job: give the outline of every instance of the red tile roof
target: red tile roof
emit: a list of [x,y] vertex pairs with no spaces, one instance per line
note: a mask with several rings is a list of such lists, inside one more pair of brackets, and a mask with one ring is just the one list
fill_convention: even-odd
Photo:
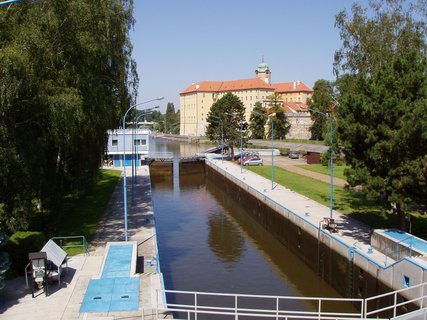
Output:
[[[282,104],[283,111],[286,113],[294,113],[305,112],[309,112],[308,105],[304,103],[300,102],[290,102],[280,101]],[[269,114],[272,112],[273,112],[271,108],[266,112]]]
[[309,112],[308,105],[304,103],[300,102],[284,102],[284,112],[287,113],[305,112]]
[[276,93],[282,93],[301,92],[309,92],[309,93],[313,92],[313,89],[306,85],[304,82],[300,81],[293,81],[295,82],[290,82],[274,83],[270,84],[274,87]]
[[234,91],[253,90],[260,89],[273,91],[274,89],[272,86],[266,83],[262,80],[258,78],[249,78],[251,79],[246,79],[227,81],[205,81],[194,83],[181,92],[180,95],[197,92],[227,92]]

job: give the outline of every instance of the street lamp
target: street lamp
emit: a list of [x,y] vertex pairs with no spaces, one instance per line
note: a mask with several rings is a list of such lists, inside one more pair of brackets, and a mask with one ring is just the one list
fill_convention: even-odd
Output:
[[0,2],[0,5],[5,5],[14,3],[19,1],[21,0],[10,0],[6,1]]
[[221,125],[221,147],[222,163],[223,161],[224,156],[223,152],[224,146],[224,142],[223,125],[223,120],[218,116],[212,115],[210,116],[219,120]]
[[132,105],[128,108],[124,114],[122,121],[123,127],[123,161],[123,176],[124,174],[123,183],[123,190],[124,212],[124,219],[125,237],[125,241],[128,241],[128,235],[127,214],[127,203],[126,182],[126,138],[125,134],[126,128],[126,117],[130,110],[140,105],[154,101],[161,100],[165,98],[163,97],[160,97],[153,99],[136,104]]
[[322,115],[326,117],[329,123],[330,131],[330,217],[332,220],[333,216],[333,158],[334,154],[333,149],[333,134],[332,119],[329,113],[325,113],[308,107],[301,106],[302,109],[307,109],[315,113],[321,114]]
[[243,120],[241,119],[239,119],[239,117],[233,114],[226,112],[225,113],[225,114],[230,116],[234,118],[236,118],[240,121],[239,125],[240,129],[240,163],[241,175],[243,172],[243,157],[242,159],[243,151],[243,139],[242,132]]
[[272,186],[271,188],[273,191],[274,187],[274,123],[272,119],[267,115],[259,112],[253,111],[252,112],[254,113],[265,117],[270,119],[272,129],[271,132],[271,136],[272,142],[271,146],[272,146],[271,152],[272,162],[272,172],[271,177],[272,175],[271,181],[272,179]]
[[138,114],[133,122],[132,133],[132,139],[133,143],[132,150],[132,205],[134,205],[134,187],[136,178],[136,171],[138,155],[137,151],[137,145],[135,145],[135,132],[136,126],[139,120],[143,115],[144,117],[148,114],[152,113],[154,109],[158,109],[159,107],[160,106],[156,106],[154,107],[148,108],[144,110],[139,114]]

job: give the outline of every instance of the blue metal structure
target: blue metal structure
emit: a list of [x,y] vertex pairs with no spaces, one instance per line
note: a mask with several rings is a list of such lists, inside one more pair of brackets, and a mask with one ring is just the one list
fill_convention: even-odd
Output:
[[[239,119],[240,123],[239,122],[240,134],[240,163],[241,175],[243,172],[243,163],[242,159],[243,147],[243,139],[242,132],[243,120],[241,119]],[[224,113],[234,118],[239,118],[235,115],[227,112]]]
[[220,121],[221,127],[221,157],[223,163],[224,153],[224,139],[223,124],[223,120],[218,116],[212,115],[212,117],[218,119]]
[[[140,105],[150,102],[164,99],[164,97],[160,97],[158,98],[157,98],[146,101],[136,104],[133,105],[128,108],[124,114],[122,123],[123,125],[123,158],[126,163],[126,140],[125,136],[126,128],[126,117],[130,110],[134,109],[135,108]],[[124,162],[123,169],[124,176],[123,181],[123,193],[124,209],[124,213],[125,235],[125,241],[128,241],[128,235],[127,214],[127,200],[126,179],[126,166]]]
[[333,149],[333,133],[332,120],[330,114],[306,107],[302,107],[303,109],[307,109],[315,113],[321,114],[321,115],[325,116],[329,123],[330,133],[330,217],[332,220],[333,216],[333,158],[334,154]]
[[272,186],[271,188],[273,191],[274,187],[274,123],[272,119],[268,115],[254,111],[251,111],[254,113],[265,117],[268,119],[270,119],[272,128],[271,135],[272,145],[271,149],[272,161],[272,172],[271,177],[272,175],[271,181],[272,179]]
[[0,5],[5,5],[14,3],[19,1],[21,0],[10,0],[6,1],[0,2]]

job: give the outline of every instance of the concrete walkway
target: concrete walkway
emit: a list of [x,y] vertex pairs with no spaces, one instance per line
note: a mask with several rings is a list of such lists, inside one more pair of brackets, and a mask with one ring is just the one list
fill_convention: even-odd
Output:
[[[156,272],[156,242],[149,173],[148,166],[138,168],[138,174],[134,192],[134,205],[132,205],[132,187],[130,175],[131,171],[127,170],[128,198],[128,235],[130,241],[136,241],[138,245],[138,252],[137,271],[140,275],[140,310],[131,312],[97,313],[83,313],[79,312],[89,281],[100,274],[106,243],[110,241],[124,241],[123,184],[119,182],[110,201],[108,208],[102,220],[98,231],[91,245],[89,256],[79,255],[70,258],[68,272],[61,280],[60,289],[56,282],[50,285],[47,298],[42,292],[38,292],[35,298],[31,298],[31,290],[26,288],[24,276],[7,282],[6,286],[0,293],[0,319],[12,319],[16,320],[25,319],[39,320],[78,319],[101,319],[105,320],[122,319],[154,319],[151,304],[156,302],[157,289],[161,289],[161,275]],[[146,263],[147,259],[152,261],[151,266]]]

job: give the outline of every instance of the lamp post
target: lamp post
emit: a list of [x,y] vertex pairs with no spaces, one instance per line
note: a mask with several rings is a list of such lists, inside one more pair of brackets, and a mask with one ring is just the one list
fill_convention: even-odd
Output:
[[144,110],[143,109],[141,114],[137,115],[133,123],[132,132],[132,139],[133,143],[132,150],[132,205],[134,205],[134,188],[136,177],[136,171],[138,155],[137,151],[137,146],[135,143],[135,132],[136,126],[140,118],[143,116],[145,117],[148,114],[152,113],[154,109],[158,109],[159,107],[160,106],[156,106],[154,107],[148,108]]
[[225,113],[225,114],[230,116],[234,118],[237,118],[240,122],[239,121],[240,135],[240,163],[241,175],[243,172],[243,163],[242,159],[243,149],[243,138],[242,134],[243,120],[236,116],[236,115],[226,112]]
[[9,1],[4,1],[0,2],[0,5],[5,5],[14,3],[19,1],[21,0],[7,0]]
[[333,134],[332,119],[329,113],[325,113],[318,110],[312,109],[308,107],[303,107],[303,106],[300,108],[309,110],[315,113],[321,114],[321,115],[325,116],[329,123],[330,133],[330,217],[332,220],[333,216],[333,158],[334,154],[333,149]]
[[219,120],[221,125],[221,153],[222,157],[221,158],[223,163],[224,154],[223,156],[224,142],[223,123],[223,120],[218,116],[212,115],[211,117],[215,118]]
[[128,241],[128,235],[127,214],[128,216],[127,209],[127,202],[126,181],[126,117],[130,110],[140,105],[154,101],[160,100],[164,99],[164,97],[161,97],[157,98],[146,101],[136,104],[130,106],[126,111],[122,119],[123,129],[123,160],[122,158],[123,164],[123,176],[124,174],[123,183],[123,192],[124,212],[124,221],[125,241]]
[[272,129],[271,132],[271,148],[272,168],[272,172],[271,177],[272,175],[271,181],[272,179],[272,186],[271,188],[273,191],[274,187],[274,123],[272,119],[267,115],[259,112],[253,111],[252,112],[254,113],[265,117],[270,119]]

